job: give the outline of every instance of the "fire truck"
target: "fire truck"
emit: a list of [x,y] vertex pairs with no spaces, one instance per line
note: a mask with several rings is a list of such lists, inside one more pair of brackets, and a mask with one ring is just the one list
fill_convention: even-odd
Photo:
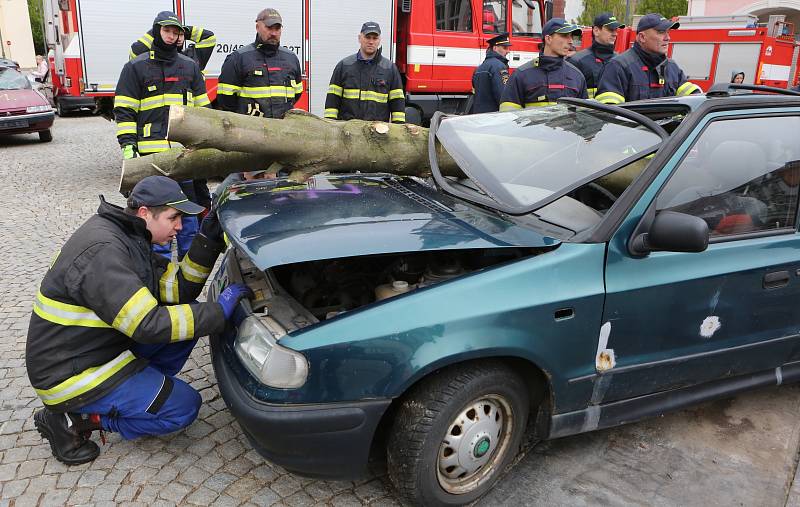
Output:
[[[376,21],[382,26],[383,54],[395,62],[404,78],[410,117],[428,117],[436,110],[463,112],[471,91],[471,79],[474,68],[483,61],[487,39],[507,30],[514,44],[511,66],[515,68],[537,56],[542,25],[551,9],[549,0],[350,0],[344,3],[325,0],[271,0],[268,5],[279,10],[284,20],[281,44],[297,54],[304,68],[304,96],[299,106],[321,116],[330,77],[337,62],[358,49],[357,35],[362,23],[368,20]],[[211,0],[44,0],[47,39],[56,106],[59,114],[81,107],[110,110],[119,72],[127,60],[130,45],[149,29],[157,11],[172,10],[188,25],[201,26],[213,31],[217,39],[213,54],[205,70],[209,98],[215,99],[219,72],[226,56],[255,39],[254,17],[266,4],[261,0],[232,0],[222,3]]]
[[[668,53],[684,71],[689,79],[706,91],[716,82],[730,82],[732,70],[745,72],[744,83],[784,88],[796,85],[798,78],[797,62],[800,46],[795,40],[795,30],[793,24],[786,22],[783,15],[771,16],[766,24],[760,25],[756,16],[748,15],[733,15],[729,16],[682,16],[677,18],[680,24],[679,29],[670,31],[671,44]],[[635,26],[641,16],[635,16],[633,26],[619,30],[616,46],[618,52],[624,51],[633,45],[636,35]],[[581,46],[591,45],[591,27],[584,29]]]

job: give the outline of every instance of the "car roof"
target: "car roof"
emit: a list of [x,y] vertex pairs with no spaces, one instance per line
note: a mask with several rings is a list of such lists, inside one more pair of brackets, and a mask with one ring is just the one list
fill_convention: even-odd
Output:
[[18,63],[12,60],[4,58],[0,58],[0,67],[8,67],[12,68],[19,69],[19,67]]

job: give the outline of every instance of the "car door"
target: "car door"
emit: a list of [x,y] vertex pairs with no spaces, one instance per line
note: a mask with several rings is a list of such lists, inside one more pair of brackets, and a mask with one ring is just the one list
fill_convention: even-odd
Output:
[[633,213],[654,205],[656,212],[668,210],[697,215],[708,223],[711,244],[701,253],[653,252],[643,257],[632,256],[627,247],[631,229],[619,231],[609,244],[606,269],[607,297],[603,321],[610,324],[607,347],[612,350],[617,364],[607,373],[614,375],[601,401],[606,402],[774,368],[791,359],[793,348],[797,346],[800,313],[795,310],[800,292],[800,237],[797,232],[798,186],[800,182],[800,146],[796,137],[800,127],[800,113],[784,115],[728,112],[710,116],[698,125],[640,201]]

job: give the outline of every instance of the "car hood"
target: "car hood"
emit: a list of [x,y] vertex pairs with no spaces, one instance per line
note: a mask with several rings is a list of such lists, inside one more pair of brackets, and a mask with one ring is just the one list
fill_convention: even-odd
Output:
[[260,269],[285,264],[316,260],[375,254],[437,250],[520,247],[553,247],[560,241],[504,219],[497,215],[455,200],[413,179],[389,175],[339,175],[335,176],[315,176],[302,185],[281,179],[232,184],[222,192],[218,209],[221,223],[230,241],[247,254]]
[[0,111],[5,111],[25,109],[29,106],[35,106],[48,104],[47,100],[42,97],[39,93],[31,89],[17,89],[13,90],[0,90]]

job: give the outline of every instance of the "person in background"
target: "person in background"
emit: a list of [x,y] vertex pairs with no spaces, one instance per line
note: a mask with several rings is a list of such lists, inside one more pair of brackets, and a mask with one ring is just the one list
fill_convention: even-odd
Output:
[[502,33],[488,40],[488,46],[485,59],[475,70],[472,77],[472,83],[474,99],[471,113],[480,113],[498,111],[503,90],[510,77],[507,55],[511,50],[511,44],[508,33]]
[[47,62],[43,55],[35,55],[37,66],[36,70],[30,72],[37,82],[45,82],[47,76],[49,72],[49,67]]
[[618,21],[611,13],[603,13],[595,17],[592,29],[592,45],[571,57],[567,60],[574,65],[583,73],[587,83],[588,98],[594,98],[600,79],[607,64],[616,54],[614,50],[619,29],[626,26]]

